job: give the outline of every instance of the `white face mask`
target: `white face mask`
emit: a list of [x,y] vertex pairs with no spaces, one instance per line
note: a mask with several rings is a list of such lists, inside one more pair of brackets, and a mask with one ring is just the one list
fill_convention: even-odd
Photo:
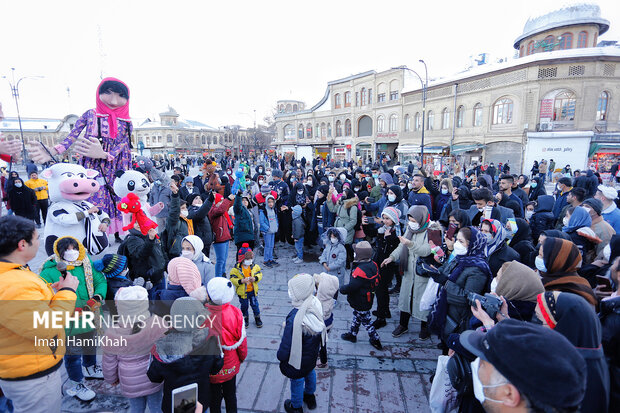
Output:
[[181,216],[186,217],[188,216],[188,212],[187,210],[183,210],[180,212]]
[[330,175],[329,177],[328,175],[328,179],[331,183],[332,182],[335,180],[335,177]]
[[563,224],[564,226],[568,226],[569,224],[570,219],[568,217],[564,217],[563,220]]
[[264,180],[258,180],[258,184],[262,186],[264,184]]
[[534,211],[528,211],[530,210],[526,211],[526,219],[529,220],[530,220],[534,213]]
[[545,265],[544,260],[542,257],[538,256],[536,256],[535,261],[535,265],[537,269],[541,272],[547,272],[547,269]]
[[490,287],[490,291],[495,294],[498,282],[497,277],[494,277],[492,281]]
[[483,385],[480,380],[478,374],[479,366],[480,362],[480,358],[476,358],[471,364],[471,368],[473,381],[473,388],[475,397],[482,405],[486,400],[498,403],[503,403],[502,401],[491,399],[486,397],[484,393],[484,388],[490,388],[497,387],[508,383],[503,383],[492,385]]
[[63,255],[63,258],[65,261],[72,262],[78,259],[80,252],[79,254],[79,250],[66,250]]
[[22,187],[22,183],[15,183],[15,187],[20,188]]
[[182,257],[192,260],[194,253],[192,251],[186,250],[182,250],[181,254],[181,258]]
[[409,228],[414,231],[419,230],[420,226],[419,223],[410,221],[408,224]]
[[388,195],[388,198],[389,202],[394,202],[396,200],[396,196],[394,195]]
[[338,242],[338,238],[331,237],[331,239],[330,239],[332,244],[337,244]]
[[441,194],[448,194],[448,189],[442,188],[441,190]]
[[604,247],[603,252],[603,256],[606,261],[609,262],[610,258],[611,251],[610,244],[608,244]]
[[296,192],[300,195],[303,195],[304,193],[304,191],[303,190],[299,190]]
[[407,185],[409,189],[413,189],[414,187],[413,183],[408,183],[408,185]]
[[346,175],[342,174],[341,173],[340,178],[341,180],[345,180],[346,179]]
[[243,263],[246,266],[251,266],[253,262],[253,260],[244,260]]
[[453,250],[456,255],[466,255],[467,253],[467,247],[464,246],[460,241],[456,241],[454,244]]

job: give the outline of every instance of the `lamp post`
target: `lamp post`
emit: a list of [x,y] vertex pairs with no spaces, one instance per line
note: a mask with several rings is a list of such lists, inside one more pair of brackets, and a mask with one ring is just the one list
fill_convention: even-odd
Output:
[[43,78],[43,76],[28,76],[20,78],[16,83],[15,80],[15,68],[11,68],[12,74],[12,82],[5,76],[1,76],[8,80],[12,93],[13,98],[14,96],[17,111],[20,134],[22,142],[22,159],[23,165],[26,165],[26,151],[23,132],[19,107],[19,83],[23,80],[28,78],[32,79],[36,79]]
[[[421,142],[420,146],[421,150],[421,163],[423,168],[424,162],[424,148],[425,126],[425,122],[426,114],[425,116],[426,100],[426,91],[428,80],[428,76],[426,71],[426,84],[421,77],[416,71],[405,66],[401,66],[393,69],[400,69],[407,70],[413,73],[417,76],[421,83],[422,87],[422,102],[423,108],[421,129],[422,127]],[[426,65],[422,59],[420,62],[423,62],[426,70]]]

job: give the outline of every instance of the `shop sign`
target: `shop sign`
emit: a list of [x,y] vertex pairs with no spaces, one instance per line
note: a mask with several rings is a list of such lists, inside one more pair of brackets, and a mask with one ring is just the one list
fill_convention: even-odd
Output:
[[560,147],[544,147],[542,148],[542,152],[572,152],[573,150],[574,149],[570,146],[566,147]]
[[554,99],[544,99],[541,101],[540,112],[539,116],[541,119],[546,118],[552,118],[553,114]]
[[346,145],[346,149],[350,150],[352,146],[353,145]]
[[397,137],[398,135],[397,133],[391,132],[389,133],[378,133],[376,134],[377,138],[386,138]]
[[345,148],[341,147],[337,148],[334,148],[334,152],[336,153],[340,153],[344,154],[345,152]]

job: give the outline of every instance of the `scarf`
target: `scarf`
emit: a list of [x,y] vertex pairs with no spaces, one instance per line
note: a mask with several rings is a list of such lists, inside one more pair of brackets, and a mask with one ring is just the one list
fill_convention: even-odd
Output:
[[[408,219],[407,223],[404,237],[409,240],[413,239],[414,234],[420,233],[424,233],[427,231],[430,220],[427,207],[422,205],[416,205],[410,207],[406,215],[412,217],[420,224],[420,228],[414,232],[408,225]],[[399,260],[399,269],[402,274],[407,270],[409,255],[409,249],[403,246],[400,251]],[[425,235],[424,242],[427,242],[427,236]]]
[[[487,276],[487,284],[491,277],[491,272],[485,255],[486,239],[484,235],[474,227],[470,225],[471,235],[467,254],[456,256],[454,266],[448,278],[449,281],[455,282],[466,267],[476,267]],[[429,327],[432,331],[442,338],[448,310],[447,293],[445,285],[440,288],[439,295],[434,304],[429,315]],[[458,323],[461,320],[454,320]]]
[[[227,211],[223,214],[228,224],[228,227],[231,228],[233,227],[233,224],[230,217],[228,213],[228,211]],[[221,194],[217,193],[216,193],[214,198],[215,204],[216,205],[221,201],[223,200],[223,196]]]
[[483,220],[490,223],[493,231],[495,233],[491,242],[487,245],[486,250],[486,256],[489,257],[497,250],[501,248],[503,244],[506,237],[506,232],[503,226],[500,221],[496,220]]
[[[86,253],[86,250],[82,244],[76,239],[70,236],[65,236],[57,239],[54,243],[53,248],[55,255],[49,256],[48,261],[55,261],[56,263],[63,262],[67,265],[67,271],[73,270],[76,267],[83,266],[86,285],[89,298],[92,298],[94,294],[94,282],[91,262]],[[75,261],[71,262],[64,260],[60,255],[57,248],[58,242],[63,238],[70,238],[74,240],[78,243],[79,255]]]
[[[123,121],[130,122],[129,107],[129,97],[128,95],[127,103],[123,106],[115,109],[111,109],[101,101],[99,94],[99,89],[104,82],[109,81],[115,81],[127,86],[124,82],[112,77],[103,79],[97,88],[96,95],[96,116],[109,118],[108,119],[110,139],[115,139],[118,134],[118,128],[117,119]],[[128,92],[129,88],[127,88]]]
[[326,328],[323,319],[323,312],[321,304],[318,298],[314,295],[310,295],[304,300],[293,300],[292,303],[294,307],[298,309],[293,322],[293,328],[291,344],[291,349],[288,362],[292,367],[298,370],[301,368],[302,348],[302,337],[303,333],[302,326],[314,333],[321,333],[321,341],[323,345],[326,340]]
[[192,219],[188,219],[182,216],[180,218],[186,222],[188,229],[188,235],[194,235],[193,221]]

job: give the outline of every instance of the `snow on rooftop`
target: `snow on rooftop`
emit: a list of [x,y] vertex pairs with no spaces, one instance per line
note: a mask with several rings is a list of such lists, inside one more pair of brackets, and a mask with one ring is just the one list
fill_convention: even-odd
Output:
[[[54,131],[61,126],[62,120],[60,119],[34,119],[22,118],[21,121],[23,130],[34,131]],[[4,131],[13,130],[19,130],[19,123],[18,118],[4,118],[0,123],[0,130],[6,130]]]

